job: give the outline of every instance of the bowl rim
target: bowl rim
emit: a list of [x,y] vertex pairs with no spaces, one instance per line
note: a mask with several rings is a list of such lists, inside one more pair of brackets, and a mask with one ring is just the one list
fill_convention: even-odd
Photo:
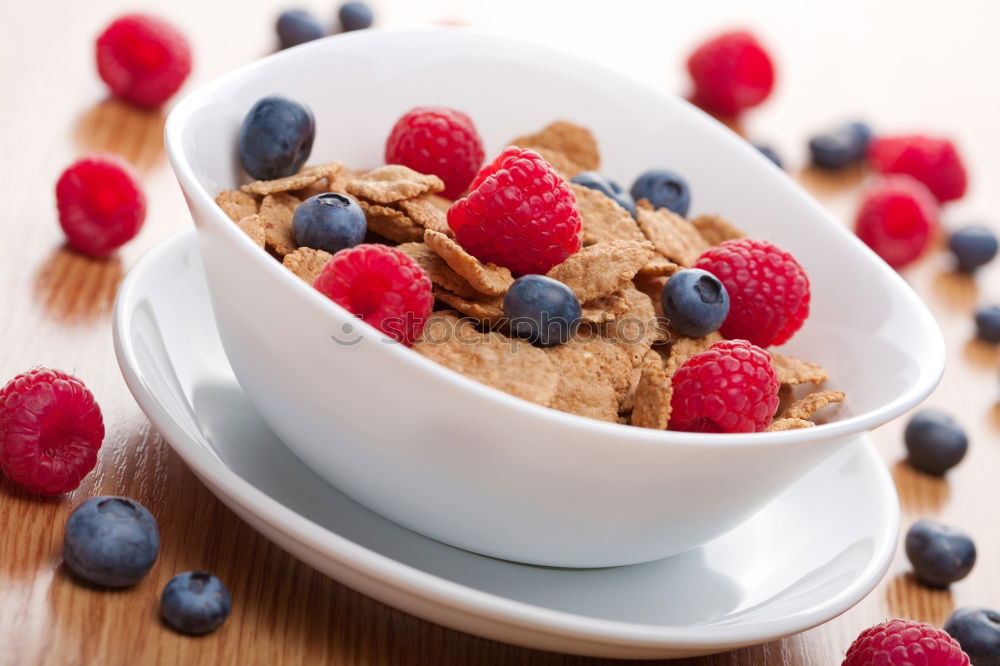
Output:
[[184,150],[183,138],[193,116],[202,108],[211,106],[221,92],[251,78],[259,70],[304,58],[308,54],[355,42],[376,44],[402,36],[454,41],[491,41],[498,48],[530,49],[541,57],[563,60],[569,68],[591,68],[606,75],[627,79],[659,97],[664,104],[682,108],[695,122],[708,123],[734,141],[734,148],[754,155],[762,167],[777,169],[770,161],[717,120],[675,95],[652,87],[629,74],[579,56],[494,31],[463,27],[423,27],[360,31],[323,38],[270,55],[229,72],[195,89],[178,102],[167,117],[164,132],[166,150],[173,170],[191,206],[212,211],[205,217],[245,258],[269,271],[280,284],[329,315],[336,324],[352,323],[365,343],[380,343],[395,362],[412,364],[442,381],[509,409],[518,410],[532,418],[543,419],[565,428],[586,428],[620,441],[640,444],[725,448],[753,445],[780,448],[807,445],[812,442],[863,433],[898,417],[922,402],[939,384],[945,368],[945,347],[942,332],[923,302],[899,274],[831,216],[804,188],[789,177],[787,184],[801,202],[863,250],[876,264],[895,295],[922,322],[929,333],[927,353],[918,357],[918,376],[911,387],[881,406],[850,417],[809,428],[775,432],[739,433],[693,433],[650,429],[602,421],[541,406],[486,385],[389,341],[384,334],[362,321],[305,283],[245,236],[215,203],[215,197],[197,178]]

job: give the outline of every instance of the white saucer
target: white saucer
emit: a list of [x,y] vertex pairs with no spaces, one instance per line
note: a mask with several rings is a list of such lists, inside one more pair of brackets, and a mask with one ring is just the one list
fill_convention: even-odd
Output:
[[274,437],[247,401],[233,375],[216,333],[194,231],[181,234],[154,249],[129,273],[120,290],[115,312],[115,346],[124,377],[144,412],[201,480],[242,518],[290,553],[335,579],[381,601],[431,621],[480,636],[539,649],[618,658],[659,658],[696,656],[763,642],[811,628],[840,614],[862,599],[884,575],[896,546],[899,512],[895,490],[885,467],[865,440],[828,461],[743,525],[703,547],[664,561],[611,569],[563,570],[514,564],[455,549],[403,529],[353,502],[315,475]]

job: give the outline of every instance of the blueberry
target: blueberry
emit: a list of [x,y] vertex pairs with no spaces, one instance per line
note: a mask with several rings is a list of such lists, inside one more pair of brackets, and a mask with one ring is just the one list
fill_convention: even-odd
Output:
[[67,566],[78,576],[94,584],[110,587],[122,587],[134,585],[149,571],[157,557],[159,546],[159,534],[156,521],[147,509],[138,503],[125,497],[100,496],[89,499],[74,510],[68,519],[65,530],[63,554]]
[[726,288],[712,273],[699,269],[684,269],[671,276],[666,283],[661,293],[661,299],[664,315],[675,332],[688,337],[701,337],[719,329],[729,313],[730,301]]
[[919,520],[910,527],[905,538],[905,550],[918,580],[928,586],[935,587],[944,587],[967,576],[974,566],[976,559],[976,550],[972,539],[965,533],[958,529],[933,520]]
[[930,474],[942,475],[961,461],[968,450],[968,440],[965,432],[949,414],[933,409],[924,409],[914,414],[906,426],[904,433],[904,439],[908,454],[908,463],[915,468]]
[[1000,343],[1000,306],[986,306],[977,311],[975,318],[978,337],[986,341],[994,343]]
[[166,585],[161,596],[160,613],[166,623],[181,633],[195,635],[208,633],[220,626],[230,615],[232,604],[231,597],[226,587],[215,575],[199,570],[195,570],[176,575]]
[[599,191],[614,200],[634,217],[636,213],[635,201],[629,193],[624,191],[617,183],[609,179],[599,172],[593,171],[585,171],[578,174],[571,179],[572,182],[585,187]]
[[998,251],[998,241],[996,236],[988,227],[973,225],[956,230],[949,238],[949,248],[956,257],[958,268],[963,271],[972,272],[991,261],[996,255]]
[[647,199],[656,208],[666,208],[681,216],[686,216],[690,205],[690,192],[687,184],[680,176],[673,172],[665,170],[655,169],[643,173],[634,183],[630,192],[634,200]]
[[505,317],[509,320],[511,330],[516,337],[524,338],[537,346],[548,347],[565,343],[574,335],[581,321],[582,309],[574,292],[564,283],[545,276],[532,274],[523,276],[515,280],[504,297],[503,308]]
[[239,134],[239,157],[244,168],[251,177],[260,180],[271,180],[295,174],[302,166],[310,155],[315,135],[315,123],[312,111],[298,102],[279,96],[270,96],[261,99],[254,104],[244,119]]
[[276,25],[276,29],[282,49],[317,39],[324,35],[324,28],[313,14],[301,9],[291,9],[284,12],[280,15]]
[[1000,612],[992,609],[977,607],[964,607],[955,610],[948,618],[943,629],[959,643],[962,649],[969,657],[973,666],[1000,666]]
[[312,197],[303,202],[295,211],[293,218],[293,230],[296,243],[299,247],[308,247],[334,253],[342,249],[355,246],[363,241],[367,230],[366,216],[356,201],[347,195],[336,193],[324,193]]
[[754,144],[754,147],[768,159],[778,167],[783,169],[783,163],[780,157],[772,147],[760,144]]
[[340,8],[338,14],[342,30],[347,31],[360,30],[369,28],[373,24],[374,16],[372,9],[366,4],[362,2],[351,1],[343,4]]
[[860,122],[848,122],[827,132],[812,137],[809,142],[809,148],[813,164],[828,169],[840,169],[860,161],[864,158],[872,132],[867,124]]

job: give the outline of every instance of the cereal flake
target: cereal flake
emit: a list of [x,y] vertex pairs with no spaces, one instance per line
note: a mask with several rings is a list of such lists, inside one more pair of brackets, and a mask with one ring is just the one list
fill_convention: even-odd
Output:
[[266,181],[256,181],[242,186],[241,190],[246,193],[263,195],[300,190],[309,186],[322,179],[333,179],[344,166],[338,162],[323,164],[304,168],[296,174],[278,179]]
[[440,205],[434,199],[447,200],[430,194],[397,202],[399,207],[412,221],[426,229],[436,231],[450,237],[454,237],[454,233],[447,223],[446,207],[443,211]]
[[637,215],[638,225],[644,234],[653,244],[660,253],[668,259],[684,267],[690,267],[709,246],[695,227],[686,219],[665,208],[653,209],[647,200],[641,199],[637,204]]
[[314,282],[328,261],[334,257],[331,253],[321,250],[305,247],[301,247],[295,251],[285,255],[282,261],[283,265],[293,273],[311,286]]
[[667,374],[663,361],[657,352],[650,350],[645,354],[641,367],[641,373],[634,399],[634,406],[632,412],[631,425],[660,430],[666,429],[669,423],[671,410],[672,384],[671,378]]
[[645,239],[634,218],[623,208],[612,199],[601,192],[575,183],[567,183],[575,196],[581,219],[581,237],[583,245],[587,246],[606,241],[619,240],[634,240],[641,241]]
[[692,225],[698,230],[705,242],[712,246],[716,246],[727,240],[737,239],[745,237],[745,233],[737,228],[720,216],[716,215],[702,215],[691,220]]
[[588,129],[567,121],[559,120],[548,125],[536,133],[519,137],[511,141],[513,145],[536,149],[541,148],[561,152],[571,161],[586,170],[597,170],[600,166],[600,158],[597,143],[593,135]]
[[504,294],[514,281],[509,269],[490,263],[484,263],[466,252],[456,241],[441,233],[428,229],[424,234],[424,241],[433,250],[457,273],[461,276],[474,288],[481,293],[494,296],[500,296]]
[[566,284],[576,293],[582,304],[621,289],[654,254],[653,246],[646,241],[623,240],[614,240],[600,243],[586,247],[568,257],[565,261],[551,269],[547,275]]
[[298,247],[294,237],[293,226],[293,217],[295,209],[301,203],[299,199],[285,192],[276,193],[265,196],[261,204],[259,214],[262,223],[266,230],[265,247],[280,257],[295,251]]
[[821,366],[795,358],[772,352],[772,363],[781,384],[795,385],[810,382],[818,384],[826,380],[828,376],[826,372]]
[[435,287],[434,292],[435,298],[468,316],[478,320],[484,324],[491,326],[501,323],[504,319],[503,310],[503,298],[499,296],[493,296],[477,293],[475,297],[465,298],[440,287]]
[[813,422],[798,418],[781,418],[772,422],[766,429],[767,432],[775,432],[808,428],[816,426]]
[[810,394],[788,406],[785,411],[781,414],[781,418],[786,419],[809,419],[813,414],[829,404],[842,402],[846,396],[843,392],[835,390],[828,390]]
[[401,211],[391,207],[375,204],[362,200],[357,200],[365,214],[369,230],[390,240],[401,243],[408,242],[418,242],[423,240],[424,229]]
[[459,275],[435,252],[426,243],[409,242],[401,244],[396,248],[410,255],[428,274],[433,283],[462,298],[476,298],[479,294],[466,280]]
[[362,199],[379,204],[387,204],[414,198],[427,193],[437,193],[444,189],[443,181],[435,175],[424,175],[402,165],[387,165],[370,171],[352,180],[346,182],[345,187],[348,193]]
[[238,222],[243,219],[258,212],[258,198],[244,192],[237,190],[224,190],[216,197],[215,201],[231,220]]

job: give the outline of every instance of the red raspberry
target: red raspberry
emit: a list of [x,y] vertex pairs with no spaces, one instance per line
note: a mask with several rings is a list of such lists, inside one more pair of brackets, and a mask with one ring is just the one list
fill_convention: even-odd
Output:
[[966,170],[957,149],[951,141],[919,135],[873,138],[868,149],[868,159],[875,170],[882,173],[909,175],[927,186],[939,202],[959,199],[965,194],[967,186]]
[[532,150],[511,146],[504,150],[494,161],[483,168],[472,183],[468,196],[455,202],[448,211],[448,222],[464,249],[481,260],[504,266],[518,274],[545,273],[579,249],[581,221],[573,194],[564,181],[542,157]]
[[105,256],[134,237],[142,226],[146,212],[146,199],[138,183],[138,177],[127,162],[116,156],[108,154],[93,154],[77,161],[63,172],[56,185],[56,196],[60,222],[70,246],[77,250],[96,257]]
[[871,627],[863,631],[848,649],[842,666],[953,666],[969,666],[970,661],[957,642],[945,632],[931,625],[908,620],[894,619]]
[[422,173],[437,175],[446,185],[441,195],[451,199],[459,198],[465,191],[484,161],[484,151],[480,137],[471,119],[464,113],[444,107],[417,107],[404,114],[395,124],[386,142],[385,161],[389,164],[401,164]]
[[715,344],[707,350],[694,355],[679,368],[672,378],[670,429],[691,432],[731,433],[763,431],[769,424],[777,409],[779,382],[768,352],[744,340],[727,340]]
[[730,299],[730,312],[719,331],[728,339],[742,338],[762,347],[784,344],[800,328],[809,314],[810,286],[808,277],[801,265],[786,251],[766,240],[738,239],[725,242],[706,251],[694,266],[712,273],[724,284]]
[[687,67],[694,84],[693,101],[708,111],[725,115],[733,115],[763,102],[770,94],[774,86],[775,74],[772,60],[763,47],[751,33],[743,31],[734,31],[717,36],[698,47],[688,58]]
[[923,184],[904,174],[885,177],[866,188],[856,219],[856,232],[858,237],[894,268],[900,268],[916,260],[927,249],[938,229],[938,205],[932,194]]
[[418,338],[433,307],[432,283],[428,275],[410,256],[395,248],[376,244],[363,244],[337,252],[314,281],[314,287],[335,302],[392,338],[409,346]]
[[128,14],[117,19],[106,28],[96,41],[96,56],[98,72],[113,94],[139,107],[154,108],[162,106],[181,86],[191,71],[191,54],[188,42],[176,28],[159,18],[141,14]]
[[30,492],[53,495],[75,490],[83,477],[94,468],[104,435],[104,427],[101,411],[92,394],[80,380],[63,372],[46,368],[36,368],[12,378],[0,391],[0,467],[7,476]]

